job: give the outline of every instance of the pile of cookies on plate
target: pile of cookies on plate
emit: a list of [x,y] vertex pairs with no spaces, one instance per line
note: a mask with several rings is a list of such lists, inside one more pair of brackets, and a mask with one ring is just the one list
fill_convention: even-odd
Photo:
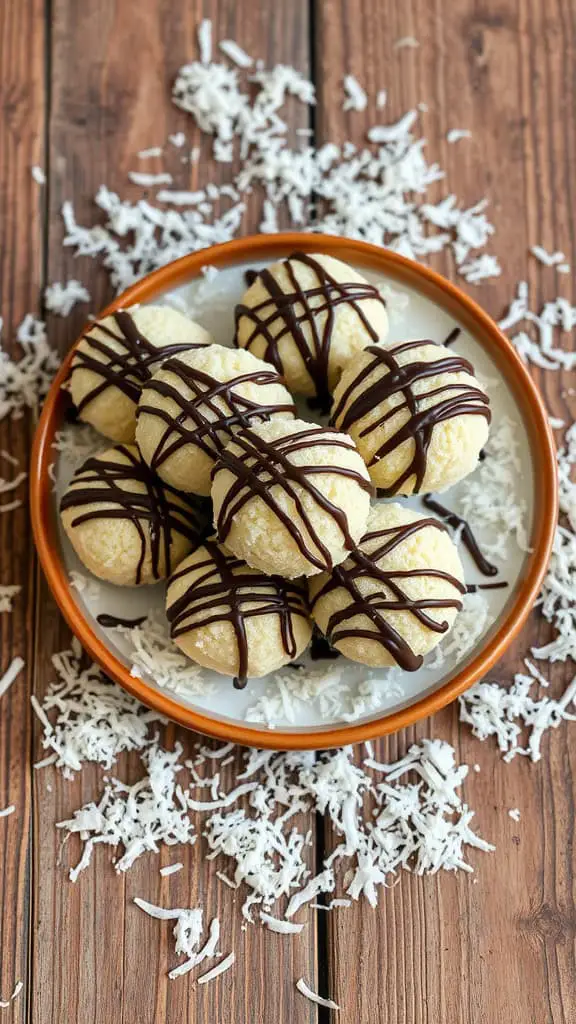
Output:
[[[194,662],[234,678],[238,687],[296,660],[310,642],[313,625],[347,658],[371,666],[397,666],[412,672],[451,628],[465,593],[463,569],[455,545],[442,522],[390,500],[393,496],[444,490],[473,470],[488,436],[489,400],[470,363],[445,346],[423,339],[387,345],[388,320],[385,302],[377,288],[345,263],[328,256],[297,253],[250,276],[250,283],[235,311],[234,348],[217,345],[205,329],[171,307],[150,305],[127,308],[90,325],[76,348],[66,385],[78,416],[115,444],[87,460],[74,476],[61,501],[62,524],[80,560],[96,577],[125,587],[167,580],[166,610],[173,640]],[[310,408],[330,410],[329,426],[298,418],[294,396],[306,396]]]

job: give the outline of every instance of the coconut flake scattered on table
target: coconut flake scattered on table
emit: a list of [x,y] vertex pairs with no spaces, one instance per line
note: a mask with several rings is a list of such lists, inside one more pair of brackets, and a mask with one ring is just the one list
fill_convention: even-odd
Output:
[[33,179],[38,185],[42,186],[46,184],[46,176],[44,171],[39,165],[35,165],[31,167],[31,175]]
[[344,77],[343,83],[345,96],[343,104],[343,110],[362,111],[366,109],[368,101],[366,93],[354,75],[349,74]]
[[153,918],[160,920],[172,920],[176,922],[173,929],[176,956],[185,956],[184,961],[168,973],[169,980],[173,980],[189,972],[205,960],[213,958],[217,955],[217,947],[220,935],[220,926],[218,918],[214,918],[210,925],[208,939],[202,948],[198,949],[203,933],[203,912],[201,908],[182,908],[168,909],[152,904],[145,900],[135,896],[134,901],[138,908]]
[[[12,359],[7,353],[4,348],[0,346],[0,421],[9,415],[14,419],[20,419],[27,408],[36,414],[50,386],[52,378],[59,364],[58,354],[50,348],[47,341],[45,324],[33,314],[29,313],[24,318],[16,330],[16,340],[20,347],[22,354],[19,359]],[[0,316],[0,343],[2,340],[2,320]]]
[[[539,313],[531,309],[528,283],[522,280],[517,287],[517,293],[504,317],[499,323],[501,329],[508,332],[524,323],[526,327],[511,334],[510,338],[524,362],[529,362],[543,369],[556,370],[563,368],[569,371],[576,369],[576,351],[564,349],[557,344],[557,336],[571,333],[576,326],[576,307],[563,297],[545,302]],[[535,338],[530,333],[531,329]]]
[[14,598],[21,592],[22,588],[20,585],[12,585],[0,584],[0,613],[7,613],[12,611]]
[[19,996],[23,988],[23,983],[20,979],[15,985],[14,989],[11,996],[8,1000],[4,1000],[0,999],[0,1008],[5,1009],[9,1008],[10,1004]]
[[64,285],[60,282],[56,282],[46,287],[44,294],[44,299],[47,310],[62,317],[68,316],[76,304],[90,302],[91,298],[90,294],[81,282],[75,279],[70,279]]
[[[213,801],[198,801],[194,794],[198,784],[204,788],[212,780],[199,778],[190,761],[191,782],[175,781],[184,768],[180,745],[168,752],[148,737],[141,739],[143,777],[131,786],[109,777],[98,803],[91,801],[58,826],[67,834],[77,833],[84,842],[82,856],[70,875],[74,879],[88,866],[95,844],[107,843],[124,849],[116,864],[116,871],[126,871],[145,850],[157,852],[162,843],[194,843],[196,838],[189,812],[205,813],[203,832],[210,850],[209,859],[221,856],[233,863],[233,885],[244,884],[246,893],[241,912],[251,921],[254,903],[267,912],[278,899],[289,898],[284,917],[288,920],[320,894],[332,892],[337,881],[335,870],[342,860],[351,870],[345,893],[354,900],[364,895],[372,906],[378,902],[377,889],[402,867],[422,874],[444,870],[472,870],[465,858],[465,848],[494,849],[469,828],[473,814],[456,793],[469,769],[456,765],[453,749],[444,742],[427,740],[411,747],[406,756],[392,765],[382,765],[368,758],[362,765],[353,763],[351,749],[319,754],[308,752],[283,754],[254,750],[245,753],[245,769],[236,775],[236,787]],[[300,811],[326,814],[340,842],[315,876],[308,866],[310,835],[295,828],[294,817]],[[248,803],[239,807],[231,806],[244,796]],[[365,801],[373,804],[373,815],[369,814]],[[96,753],[101,758],[101,744],[96,744]],[[401,785],[398,780],[404,775],[409,778]],[[409,781],[412,772],[419,781]],[[61,733],[61,746],[67,745]]]
[[446,139],[449,144],[452,144],[463,139],[470,138],[472,134],[469,130],[465,129],[452,129],[447,132]]
[[322,1007],[334,1010],[339,1012],[340,1008],[333,1000],[321,997],[310,988],[303,978],[300,978],[296,983],[297,990],[306,998],[310,1001]]
[[[346,143],[291,149],[287,143],[288,125],[281,116],[286,97],[292,96],[306,106],[315,104],[314,85],[296,70],[281,64],[269,70],[258,64],[255,71],[211,62],[211,26],[205,21],[199,30],[202,59],[183,66],[176,77],[173,102],[190,114],[203,132],[213,137],[214,158],[230,164],[239,151],[241,167],[228,185],[214,186],[212,199],[200,202],[196,211],[164,210],[147,201],[125,202],[102,185],[94,201],[107,217],[105,223],[88,229],[77,224],[71,202],[64,203],[63,215],[67,232],[65,242],[80,253],[98,257],[109,271],[114,288],[121,291],[144,274],[191,251],[233,238],[241,228],[246,196],[257,185],[263,196],[261,232],[278,231],[278,209],[285,209],[293,226],[366,239],[416,259],[451,246],[459,269],[470,282],[483,280],[500,272],[495,258],[473,253],[486,245],[494,229],[485,216],[485,199],[466,210],[459,207],[453,195],[435,204],[420,202],[431,184],[445,176],[436,163],[428,165],[423,154],[424,140],[412,134],[419,111],[410,111],[391,125],[373,125],[368,134],[372,148]],[[347,75],[349,98],[357,109],[363,109],[363,90]],[[213,202],[228,198],[231,183],[237,196],[225,210],[215,217]],[[144,187],[159,183],[158,177],[133,172],[131,177]],[[224,40],[226,55],[232,60],[232,51]],[[378,107],[384,104],[384,92],[378,94]]]
[[25,665],[24,661],[20,656],[16,656],[12,661],[8,668],[0,678],[0,698],[4,695],[13,684]]

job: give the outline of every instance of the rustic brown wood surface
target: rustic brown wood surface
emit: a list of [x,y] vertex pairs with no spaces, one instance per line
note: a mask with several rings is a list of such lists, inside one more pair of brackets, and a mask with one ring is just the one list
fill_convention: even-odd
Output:
[[[321,916],[310,910],[308,928],[296,940],[242,927],[238,898],[217,883],[195,848],[143,860],[125,877],[118,878],[104,849],[74,887],[65,872],[78,848],[63,853],[54,824],[95,794],[100,772],[87,768],[73,782],[31,769],[42,754],[38,726],[30,720],[29,693],[42,696],[53,674],[49,657],[69,640],[32,553],[25,508],[0,517],[0,582],[23,586],[13,614],[0,616],[1,671],[20,653],[27,667],[0,707],[0,808],[14,802],[18,813],[0,821],[0,998],[6,999],[20,978],[25,990],[0,1019],[38,1024],[233,1024],[297,1024],[330,1019],[294,991],[299,976],[340,1003],[340,1024],[572,1024],[576,1019],[573,795],[576,764],[568,726],[545,740],[543,762],[532,768],[521,758],[508,767],[458,725],[455,708],[376,745],[376,757],[386,760],[400,755],[415,738],[430,735],[448,738],[464,761],[481,767],[465,784],[466,799],[477,811],[478,830],[497,845],[496,856],[471,856],[478,874],[416,878],[405,874],[372,912],[363,904]],[[572,0],[434,0],[293,0],[289,3],[243,0],[144,0],[136,5],[68,0],[0,2],[0,307],[7,337],[26,311],[41,309],[41,285],[75,275],[79,266],[62,246],[60,206],[73,196],[79,221],[93,220],[92,196],[102,181],[127,196],[126,172],[135,168],[135,153],[179,130],[196,140],[190,120],[169,102],[169,84],[179,66],[196,54],[194,30],[202,15],[213,18],[215,37],[236,38],[249,52],[312,72],[319,91],[314,123],[317,140],[361,140],[376,113],[373,98],[378,88],[388,88],[387,120],[392,120],[422,100],[429,106],[422,120],[432,156],[447,170],[447,186],[466,202],[490,196],[504,275],[470,292],[494,315],[499,314],[524,276],[537,298],[556,294],[553,272],[527,259],[527,248],[536,242],[561,250],[576,265],[576,129],[573,110],[576,81],[576,11]],[[131,902],[134,895],[170,905],[204,904],[207,919],[218,913],[223,925],[222,953],[236,950],[236,969],[206,988],[165,978],[173,963],[168,927],[143,915]],[[549,634],[535,618],[493,674],[510,679],[531,643]],[[373,97],[366,113],[342,114],[341,78],[354,72]],[[32,429],[27,418],[0,424],[0,445],[25,460]],[[568,418],[567,379],[537,374],[552,413]],[[110,296],[105,275],[87,260],[80,268],[97,308]],[[49,321],[51,337],[64,352],[81,326],[82,312],[74,319]],[[200,180],[224,180],[230,169],[209,165],[209,148],[204,141]],[[196,187],[197,178],[179,164],[176,150],[172,169],[180,187]],[[444,136],[453,127],[471,128],[474,138],[450,147]],[[186,870],[171,878],[160,879],[158,867],[182,859]],[[43,190],[30,179],[29,167],[37,163],[46,168],[48,183]],[[395,40],[416,36],[419,48],[395,49]],[[570,666],[556,667],[554,686],[568,682]],[[450,257],[439,256],[436,268],[453,276]],[[192,741],[182,730],[169,729],[168,740]],[[255,205],[246,214],[246,230],[257,227]],[[318,845],[331,846],[334,836],[317,834]],[[507,815],[514,806],[523,814],[518,824]],[[239,759],[223,771],[232,779]],[[136,761],[118,770],[137,773]],[[570,276],[559,287],[569,296]]]

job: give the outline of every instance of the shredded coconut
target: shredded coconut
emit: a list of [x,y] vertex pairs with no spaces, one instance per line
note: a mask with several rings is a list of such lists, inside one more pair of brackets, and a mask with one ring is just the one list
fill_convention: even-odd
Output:
[[260,920],[264,922],[267,928],[271,931],[282,934],[297,934],[301,933],[304,927],[304,923],[298,923],[276,918],[262,911],[260,913]]
[[39,165],[35,165],[31,167],[31,175],[34,181],[41,186],[46,185],[46,176],[44,171]]
[[10,805],[5,808],[0,810],[0,818],[4,818],[9,816],[15,812],[15,805]]
[[199,24],[197,31],[198,44],[200,55],[200,59],[203,64],[209,64],[212,56],[212,21],[209,19],[203,19]]
[[[494,257],[470,259],[471,251],[483,247],[494,230],[485,214],[485,200],[466,210],[459,208],[453,195],[434,205],[420,201],[430,185],[444,176],[437,164],[427,164],[424,155],[425,140],[412,135],[419,110],[410,110],[393,125],[373,125],[368,134],[372,147],[360,148],[350,143],[291,149],[287,143],[288,125],[282,116],[283,104],[291,95],[307,106],[315,103],[314,85],[296,70],[281,64],[269,70],[260,64],[241,82],[238,68],[208,61],[208,28],[202,24],[202,59],[183,66],[176,76],[172,95],[177,106],[191,114],[200,129],[212,137],[215,160],[231,164],[238,153],[241,165],[233,182],[234,198],[227,194],[231,183],[214,188],[212,197],[200,200],[194,210],[165,210],[147,201],[125,202],[102,185],[95,199],[106,218],[104,223],[88,229],[77,224],[72,205],[66,201],[62,211],[66,229],[65,243],[83,255],[98,256],[110,273],[112,283],[120,292],[144,274],[187,253],[234,237],[241,228],[247,197],[257,185],[263,192],[260,231],[266,233],[278,230],[280,208],[285,209],[292,226],[364,239],[418,259],[451,245],[459,268],[464,267],[468,281],[481,280],[498,272]],[[352,76],[347,76],[349,102],[363,110],[364,94]],[[231,205],[215,217],[213,204],[218,199],[231,198]],[[380,91],[377,98],[379,109],[384,105],[385,93]],[[158,202],[174,202],[165,192]],[[137,181],[150,185],[150,176]]]
[[540,263],[548,267],[552,267],[565,263],[565,256],[563,252],[559,251],[551,253],[541,246],[536,245],[531,247],[530,251]]
[[12,661],[10,665],[3,675],[0,678],[0,698],[3,697],[14,682],[26,664],[20,656],[16,656]]
[[446,138],[448,143],[452,144],[463,139],[470,138],[472,137],[472,133],[466,129],[452,129],[447,132]]
[[[506,762],[510,761],[518,754],[529,756],[533,762],[541,760],[541,742],[543,734],[551,728],[557,728],[563,720],[576,720],[576,715],[568,712],[568,705],[573,704],[576,696],[576,676],[566,688],[559,701],[548,697],[534,697],[530,692],[537,681],[527,665],[529,673],[517,673],[511,685],[507,688],[496,683],[479,682],[460,698],[460,720],[470,725],[473,733],[480,741],[494,736]],[[526,745],[521,745],[519,741],[525,728],[529,730]]]
[[411,36],[406,36],[398,39],[394,44],[394,49],[397,50],[405,48],[416,48],[420,45],[418,41],[415,37]]
[[52,446],[69,469],[74,472],[90,457],[103,450],[108,442],[88,424],[70,424],[66,423],[55,433]]
[[345,681],[343,665],[332,664],[316,669],[292,669],[276,674],[268,684],[265,691],[246,712],[246,721],[265,724],[271,729],[281,724],[295,723],[303,706],[312,707],[321,717],[339,718],[344,721],[352,721],[380,708],[390,700],[403,694],[399,671],[393,668],[378,671],[374,678],[366,668],[366,677],[354,684]]
[[230,969],[235,962],[235,953],[231,952],[228,956],[224,958],[221,962],[204,974],[198,977],[197,981],[198,985],[207,983],[213,980],[218,976]]
[[343,110],[346,111],[350,110],[359,111],[365,110],[367,106],[367,95],[355,76],[349,74],[345,76],[343,81],[345,97],[343,104]]
[[138,151],[137,155],[139,159],[144,159],[160,157],[163,153],[163,149],[159,146],[154,146],[156,147],[152,147]]
[[151,917],[160,920],[172,920],[176,922],[173,931],[176,955],[186,957],[185,961],[169,972],[168,976],[171,981],[187,973],[200,963],[217,955],[217,946],[220,934],[220,927],[218,919],[213,919],[210,926],[208,939],[202,948],[198,949],[203,933],[203,913],[201,908],[186,909],[182,908],[169,909],[154,905],[136,896],[133,901],[140,909]]
[[87,602],[97,601],[101,595],[102,585],[97,579],[88,576],[76,570],[70,570],[70,584]]
[[509,809],[508,814],[510,818],[516,822],[520,821],[521,813],[518,808],[512,808],[514,809]]
[[46,287],[44,294],[44,299],[47,310],[61,317],[67,317],[76,304],[90,302],[91,298],[90,294],[81,282],[75,279],[70,279],[64,284],[57,282]]
[[152,187],[163,184],[172,184],[173,179],[171,174],[167,172],[162,172],[154,174],[136,171],[129,171],[128,176],[129,180],[135,184],[145,188]]
[[154,712],[145,708],[127,693],[104,678],[98,666],[86,660],[78,642],[74,637],[70,648],[54,655],[51,660],[58,678],[50,685],[41,705],[35,697],[30,699],[44,729],[42,747],[53,752],[56,764],[68,778],[81,769],[84,762],[93,761],[110,770],[120,752],[127,750],[141,750],[148,744],[148,724],[164,721]]
[[[172,845],[178,843],[192,845],[196,839],[183,792],[175,777],[183,767],[179,760],[183,749],[177,743],[173,751],[167,751],[154,744],[140,756],[147,773],[136,783],[128,786],[115,777],[109,778],[98,804],[90,803],[75,812],[72,819],[59,822],[57,827],[65,830],[67,834],[78,833],[85,837],[85,850],[96,842],[123,848],[123,854],[115,863],[116,872],[125,872],[146,851],[158,852],[161,843]],[[73,882],[89,862],[90,856],[69,872]]]
[[341,1008],[332,1000],[324,998],[315,993],[307,984],[303,978],[300,978],[296,983],[296,987],[301,994],[310,1001],[320,1006],[337,1011]]
[[462,662],[468,652],[472,650],[493,620],[489,613],[488,601],[484,593],[479,592],[463,594],[462,607],[447,638],[435,649],[425,663],[426,669],[435,669],[443,667],[450,658],[456,665]]
[[23,983],[20,979],[16,984],[12,993],[9,999],[5,1001],[0,998],[0,1008],[4,1009],[9,1008],[10,1004],[18,997],[23,988]]
[[12,585],[0,584],[0,613],[7,613],[12,611],[14,598],[21,592],[22,587],[18,585]]
[[576,324],[576,306],[572,306],[568,300],[561,297],[545,303],[539,313],[531,309],[528,285],[526,281],[520,281],[517,287],[517,293],[504,317],[499,323],[501,330],[508,331],[525,323],[526,327],[512,334],[510,338],[522,359],[543,369],[554,370],[562,368],[570,371],[576,368],[576,351],[563,349],[556,343],[558,333],[565,334],[572,332]]
[[576,662],[576,484],[573,476],[576,465],[576,423],[565,432],[564,443],[558,451],[558,474],[560,521],[555,534],[552,553],[537,605],[544,617],[554,627],[555,635],[550,642],[539,648],[532,648],[532,656],[553,662],[570,658]]
[[526,524],[527,514],[526,502],[518,496],[520,490],[519,483],[522,471],[517,434],[517,425],[508,417],[503,417],[493,426],[485,449],[486,457],[479,465],[474,474],[458,492],[458,502],[462,516],[467,519],[473,531],[481,532],[485,556],[503,562],[508,551],[510,541],[514,540],[521,551],[528,551],[528,540]]
[[159,873],[163,877],[168,877],[176,873],[180,872],[184,866],[182,862],[177,862],[173,864],[162,868],[161,868]]
[[[59,364],[58,354],[50,349],[47,342],[45,324],[32,314],[27,314],[16,331],[16,339],[22,351],[21,359],[13,360],[4,349],[0,346],[0,421],[9,415],[14,419],[20,419],[26,409],[31,409],[35,416],[48,390],[53,376]],[[2,325],[0,320],[0,341],[2,334]]]
[[144,675],[153,680],[159,687],[188,696],[209,693],[213,687],[206,679],[204,670],[190,661],[172,641],[165,616],[157,612],[152,612],[140,626],[126,628],[121,626],[117,627],[119,633],[129,640],[131,649],[129,655],[132,665],[132,674],[139,676]]
[[495,256],[484,253],[478,257],[465,263],[461,263],[460,272],[470,284],[476,284],[488,279],[500,276],[502,271],[498,260]]
[[219,42],[219,50],[240,68],[247,68],[253,65],[253,59],[233,40],[226,39]]

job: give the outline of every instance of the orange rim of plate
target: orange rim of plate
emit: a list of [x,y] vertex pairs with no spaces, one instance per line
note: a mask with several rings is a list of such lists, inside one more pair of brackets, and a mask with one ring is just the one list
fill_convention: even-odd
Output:
[[385,274],[440,304],[460,322],[490,354],[513,393],[524,418],[537,487],[535,491],[531,552],[523,568],[523,576],[491,637],[470,662],[432,692],[391,713],[362,722],[290,730],[257,728],[209,716],[206,712],[188,708],[134,676],[90,626],[75,602],[57,538],[49,468],[54,459],[52,444],[62,419],[64,397],[61,388],[67,375],[75,346],[68,352],[46,398],[35,435],[31,459],[31,517],[36,546],[46,578],[62,615],[85,649],[110,677],[143,703],[183,726],[209,736],[249,746],[277,749],[318,749],[356,743],[397,731],[440,710],[486,674],[521,630],[537,598],[552,548],[558,513],[556,451],[548,419],[540,396],[530,376],[510,342],[478,304],[437,273],[402,256],[369,243],[340,237],[286,232],[275,235],[250,236],[196,252],[155,271],[128,289],[104,310],[101,317],[133,304],[150,302],[165,293],[192,281],[205,265],[220,267],[285,257],[290,251],[322,252]]

